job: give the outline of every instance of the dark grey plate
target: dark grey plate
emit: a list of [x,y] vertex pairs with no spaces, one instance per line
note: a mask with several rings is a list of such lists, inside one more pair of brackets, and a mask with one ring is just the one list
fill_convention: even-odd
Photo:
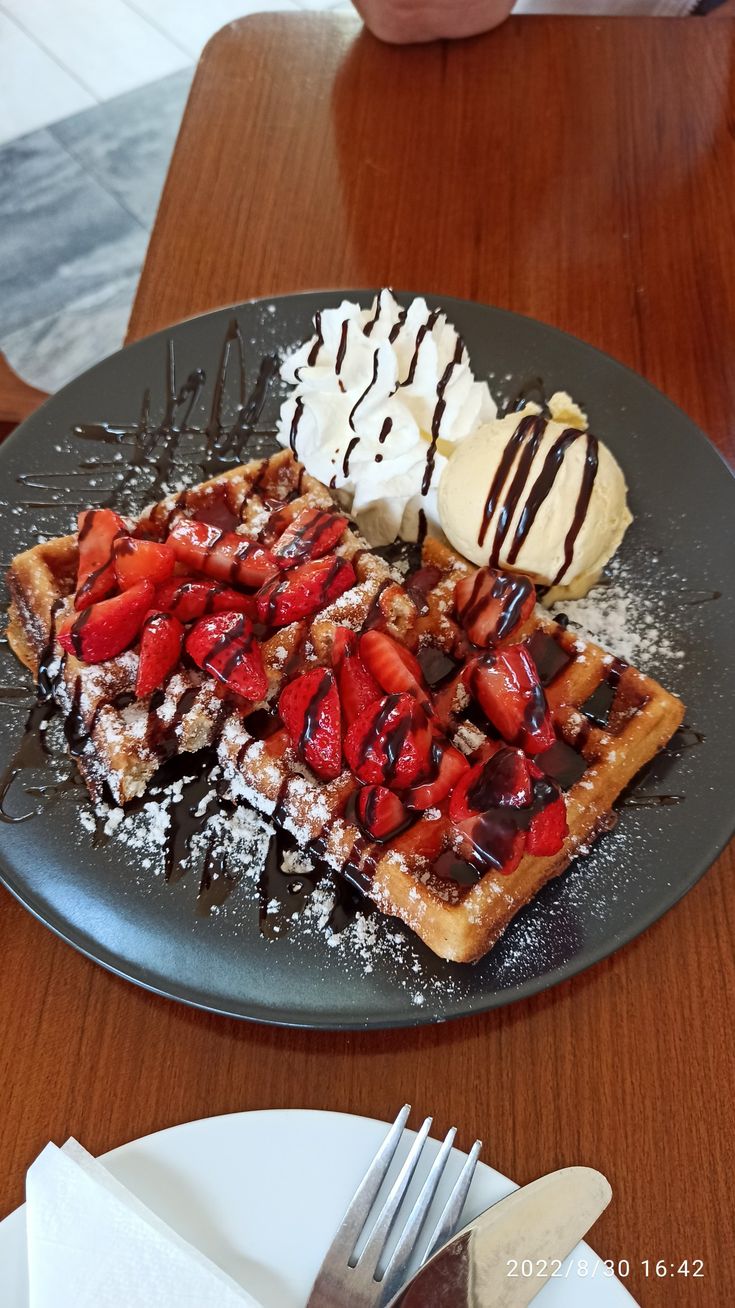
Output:
[[[411,965],[388,961],[384,926],[382,951],[372,973],[319,936],[305,943],[296,931],[275,942],[259,935],[257,901],[236,886],[223,913],[206,918],[196,914],[198,882],[192,874],[142,890],[134,853],[112,841],[97,849],[79,821],[85,798],[80,788],[63,787],[33,798],[39,813],[25,822],[1,825],[3,882],[33,913],[73,945],[115,972],[159,993],[215,1011],[268,1022],[330,1028],[385,1027],[437,1021],[495,1007],[537,992],[583,970],[637,935],[675,903],[708,868],[733,831],[735,704],[731,680],[735,657],[735,484],[720,456],[686,416],[638,376],[584,343],[534,320],[469,302],[441,300],[466,340],[476,375],[492,377],[492,388],[510,395],[531,378],[541,376],[548,391],[564,387],[587,406],[595,432],[610,445],[626,471],[635,521],[620,552],[626,575],[640,579],[640,602],[629,602],[630,620],[649,623],[653,611],[665,636],[681,653],[670,670],[650,644],[647,668],[683,697],[699,746],[660,760],[640,789],[644,805],[623,809],[618,828],[520,913],[494,951],[471,968],[445,964],[411,939]],[[246,390],[251,389],[262,357],[306,339],[315,308],[337,304],[346,293],[367,303],[370,293],[318,292],[228,308],[180,324],[120,351],[63,389],[16,431],[0,450],[5,500],[0,526],[4,560],[44,535],[67,531],[76,501],[92,504],[110,470],[80,467],[84,460],[111,456],[114,447],[75,438],[74,424],[138,424],[145,390],[149,391],[152,426],[165,412],[171,379],[166,367],[175,353],[176,389],[198,368],[206,374],[178,446],[175,480],[200,480],[202,440],[188,430],[207,424],[222,358],[222,344],[234,314],[240,325],[246,356]],[[12,692],[24,682],[10,654],[5,653],[3,767],[13,756],[27,710]],[[229,430],[239,396],[232,350],[220,413],[222,429]],[[279,403],[278,386],[271,386],[256,426],[261,432],[273,426]],[[138,501],[150,499],[155,470],[146,463],[134,483]],[[35,780],[26,772],[6,802],[12,812],[28,807],[22,788]],[[268,452],[269,438],[255,434],[246,449],[252,453]],[[210,424],[210,455],[220,439],[220,426]],[[188,400],[171,409],[180,423]],[[655,797],[664,794],[679,801],[661,806]]]

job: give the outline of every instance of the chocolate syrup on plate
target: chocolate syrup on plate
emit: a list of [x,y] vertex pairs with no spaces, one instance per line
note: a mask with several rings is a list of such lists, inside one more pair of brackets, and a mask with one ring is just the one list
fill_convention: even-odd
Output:
[[616,801],[615,808],[654,808],[677,805],[684,801],[683,794],[651,794],[630,792],[625,794]]
[[[18,481],[31,487],[50,488],[55,498],[43,504],[28,500],[38,508],[60,504],[73,508],[79,491],[79,508],[84,508],[97,501],[102,507],[112,507],[130,492],[143,502],[158,500],[175,477],[180,454],[195,463],[204,480],[241,463],[246,446],[255,438],[275,434],[259,426],[268,391],[277,371],[277,357],[270,355],[263,357],[252,385],[248,388],[244,343],[235,317],[228,324],[222,344],[209,409],[203,421],[194,419],[203,398],[206,377],[202,368],[191,371],[182,383],[178,383],[176,353],[173,339],[167,343],[163,411],[154,417],[151,390],[145,390],[137,420],[131,423],[91,422],[76,424],[72,433],[80,440],[115,446],[126,457],[121,460],[87,460],[75,471],[62,470],[41,474],[22,474]],[[73,487],[74,501],[68,499],[68,487]]]

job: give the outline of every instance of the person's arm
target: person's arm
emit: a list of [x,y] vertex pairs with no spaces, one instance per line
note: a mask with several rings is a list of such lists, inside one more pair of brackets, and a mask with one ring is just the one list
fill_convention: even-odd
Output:
[[444,38],[464,38],[489,30],[504,21],[513,7],[514,0],[352,0],[368,28],[376,36],[387,42],[398,43],[424,42]]

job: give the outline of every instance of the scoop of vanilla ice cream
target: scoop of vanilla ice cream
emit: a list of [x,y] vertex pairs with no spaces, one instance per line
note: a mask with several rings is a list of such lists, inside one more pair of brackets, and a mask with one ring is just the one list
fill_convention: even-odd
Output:
[[[439,516],[444,532],[455,549],[477,565],[493,564],[529,575],[539,585],[550,588],[544,602],[583,596],[597,580],[602,570],[617,549],[632,518],[626,503],[627,488],[622,470],[606,446],[587,434],[584,416],[575,405],[570,415],[567,396],[551,398],[550,412],[574,417],[574,422],[543,421],[535,404],[486,424],[454,450],[442,474],[438,496]],[[598,462],[585,511],[583,482],[590,477],[595,455]],[[504,459],[505,466],[494,502],[488,507],[488,496]],[[523,439],[512,441],[523,420],[528,419]],[[518,534],[524,538],[512,560],[511,552]],[[573,542],[571,558],[565,569],[565,555]],[[565,431],[570,433],[570,439],[558,444]],[[532,439],[536,444],[529,460]]]
[[437,488],[450,451],[497,412],[486,382],[475,381],[463,343],[443,312],[431,311],[423,299],[416,299],[404,310],[388,290],[382,290],[369,310],[345,300],[337,309],[324,310],[315,317],[316,335],[285,359],[280,373],[294,388],[282,407],[277,430],[281,445],[290,445],[311,474],[332,488],[372,545],[388,544],[398,537],[416,541],[422,527],[421,514],[430,533],[440,533]]

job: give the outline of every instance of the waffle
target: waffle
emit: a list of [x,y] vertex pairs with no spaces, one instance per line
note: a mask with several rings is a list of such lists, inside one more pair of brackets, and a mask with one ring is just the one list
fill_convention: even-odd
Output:
[[[314,776],[296,754],[272,705],[283,685],[298,670],[330,663],[333,635],[339,625],[358,630],[377,625],[419,656],[435,691],[450,738],[471,763],[482,757],[493,731],[470,704],[460,677],[463,637],[452,611],[456,581],[476,569],[435,539],[424,542],[422,584],[406,589],[389,565],[348,528],[335,551],[352,561],[358,583],[310,619],[281,628],[261,645],[269,689],[262,703],[235,709],[210,676],[184,665],[147,701],[134,700],[137,654],[132,650],[98,666],[86,666],[69,654],[59,665],[53,633],[72,604],[78,546],[73,536],[42,543],[14,559],[8,574],[12,600],[8,633],[12,648],[37,679],[53,682],[54,694],[66,718],[67,738],[90,792],[98,798],[106,786],[120,805],[144,793],[159,764],[174,754],[216,745],[230,800],[248,803],[270,816],[323,861],[367,892],[382,912],[401,918],[438,956],[460,962],[474,961],[487,952],[520,908],[614,821],[613,804],[623,789],[674,733],[683,718],[683,704],[652,680],[559,625],[538,606],[507,641],[528,640],[537,662],[558,738],[556,746],[536,759],[565,790],[569,832],[559,853],[544,857],[525,855],[510,875],[491,870],[464,880],[452,848],[452,827],[444,805],[426,811],[408,830],[387,843],[370,842],[355,821],[355,798],[360,785],[347,770],[328,783]],[[334,507],[328,490],[307,475],[288,450],[267,460],[254,462],[153,505],[141,514],[136,531],[163,539],[178,515],[217,520],[226,514],[245,538],[254,540],[275,514],[290,515],[301,507]]]
[[[197,751],[214,743],[230,710],[213,679],[191,668],[183,668],[169,680],[163,691],[144,703],[134,698],[138,660],[132,650],[97,666],[86,665],[68,654],[60,667],[53,634],[72,610],[78,554],[76,536],[71,535],[42,543],[15,557],[7,573],[11,599],[7,636],[14,651],[35,678],[54,682],[54,697],[66,718],[68,742],[92,797],[100,800],[106,787],[117,804],[124,805],[143,795],[157,768],[175,754]],[[176,517],[202,515],[237,519],[244,536],[254,538],[277,504],[287,503],[293,512],[305,507],[333,507],[332,498],[321,484],[308,476],[287,451],[233,470],[146,508],[138,519],[138,533],[163,539]],[[347,531],[339,552],[355,560],[360,602],[370,602],[381,586],[388,590],[384,603],[398,590],[384,561],[370,554],[363,540]],[[297,656],[308,635],[302,622],[281,629],[262,648],[269,684],[268,699],[277,693],[292,659]]]

